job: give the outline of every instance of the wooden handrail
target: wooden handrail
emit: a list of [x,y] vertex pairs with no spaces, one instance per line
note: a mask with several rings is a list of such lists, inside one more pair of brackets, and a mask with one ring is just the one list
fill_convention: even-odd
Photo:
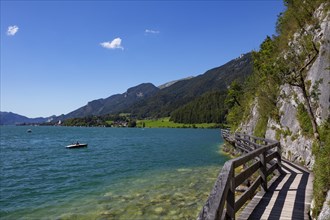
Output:
[[[251,139],[253,139],[263,141],[270,143],[276,143],[277,141],[269,139],[257,137],[255,136],[245,134],[237,132],[236,134],[235,132],[235,137],[242,137],[246,136],[250,138]],[[230,131],[228,130],[225,131],[226,133]],[[223,130],[220,131],[223,132]]]
[[[235,133],[234,138],[230,134],[228,130],[222,130],[221,133],[224,139],[229,139],[231,144],[234,139],[235,144],[237,144],[239,149],[243,148],[246,154],[234,159],[227,161],[222,168],[211,192],[197,219],[200,220],[211,220],[227,218],[228,219],[235,219],[235,213],[245,204],[248,199],[252,197],[259,186],[261,186],[264,191],[267,191],[267,177],[277,168],[281,173],[281,162],[280,143],[276,141],[261,138],[239,133]],[[251,185],[236,201],[235,199],[235,188],[252,176],[259,169],[259,175],[255,181]],[[243,171],[235,175],[235,168],[250,162],[252,160],[252,164]],[[267,169],[267,163],[271,164],[270,168]],[[251,145],[255,149],[251,151]],[[264,144],[257,143],[258,141]],[[224,208],[226,202],[226,209]]]

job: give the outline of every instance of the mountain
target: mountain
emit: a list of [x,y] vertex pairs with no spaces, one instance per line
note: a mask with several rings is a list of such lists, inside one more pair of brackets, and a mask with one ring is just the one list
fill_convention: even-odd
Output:
[[161,90],[156,94],[145,100],[138,102],[124,111],[129,112],[136,116],[144,118],[149,117],[163,117],[170,116],[171,112],[208,92],[226,91],[228,86],[230,85],[233,80],[242,81],[252,72],[252,57],[250,53],[248,53],[237,58],[219,67],[206,71],[205,73],[190,79],[179,81]]
[[215,92],[208,92],[196,98],[192,101],[173,111],[170,118],[172,122],[173,121],[177,123],[191,124],[202,123],[217,123],[219,124],[225,122],[225,116],[228,110],[228,106],[225,102],[227,96],[227,92],[221,92],[217,91]]
[[17,114],[10,112],[0,112],[0,125],[12,125],[26,123],[37,123],[48,122],[46,121],[51,120],[52,117],[42,118],[44,117],[32,118],[28,118],[28,117]]
[[152,117],[162,117],[169,116],[171,112],[195,99],[200,96],[208,92],[225,91],[233,80],[243,81],[252,71],[252,58],[250,52],[237,58],[219,67],[206,71],[205,73],[195,77],[189,77],[179,80],[172,81],[157,87],[150,83],[144,83],[128,89],[126,93],[113,95],[105,99],[99,99],[91,101],[86,105],[65,115],[60,116],[58,119],[79,118],[94,115],[98,116],[108,114],[114,114],[123,112],[128,113],[141,118]]
[[179,80],[174,80],[166,83],[159,86],[158,87],[159,89],[163,89],[168,87],[178,82],[183,80],[187,80],[193,78],[193,76],[189,76],[191,77],[187,77]]
[[143,100],[152,96],[157,93],[160,89],[150,83],[144,83],[137,86],[128,89],[125,93],[113,95],[107,98],[94,100],[90,102],[86,105],[63,116],[64,119],[69,118],[74,118],[85,117],[91,115],[102,115],[120,112],[125,109],[137,102]]

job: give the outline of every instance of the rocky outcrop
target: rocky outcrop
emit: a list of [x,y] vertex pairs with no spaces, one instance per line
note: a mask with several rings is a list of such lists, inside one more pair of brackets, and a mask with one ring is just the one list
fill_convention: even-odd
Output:
[[[276,107],[269,117],[267,123],[265,137],[268,139],[275,139],[281,142],[282,150],[282,156],[291,161],[305,166],[311,170],[315,167],[314,172],[320,174],[315,178],[314,189],[314,208],[311,209],[311,216],[320,220],[330,219],[330,191],[327,192],[326,200],[323,204],[323,194],[324,186],[328,190],[326,181],[319,179],[325,177],[320,175],[323,171],[320,161],[320,154],[316,154],[316,161],[312,151],[313,145],[322,147],[317,149],[319,153],[323,146],[317,144],[322,133],[321,125],[329,120],[330,116],[330,16],[329,3],[323,3],[314,13],[313,25],[306,25],[293,35],[293,39],[287,44],[290,46],[277,57],[280,61],[282,55],[285,70],[285,62],[290,62],[289,68],[284,71],[289,80],[283,79],[284,84],[279,87],[278,97],[273,99]],[[258,120],[262,119],[264,123],[266,119],[260,117],[257,97],[250,107],[250,116],[237,129],[252,135],[259,127]],[[305,43],[311,43],[313,49],[306,49],[307,47]],[[306,41],[301,40],[308,37],[309,39]],[[304,47],[304,53],[301,51]],[[281,71],[281,67],[277,70]],[[321,211],[322,202],[323,206]]]
[[[314,163],[314,158],[312,154],[313,137],[304,134],[297,118],[297,108],[300,103],[304,104],[304,97],[300,88],[286,84],[281,86],[277,104],[279,111],[279,121],[269,118],[265,137],[269,139],[276,139],[280,141],[282,148],[282,153],[284,157],[292,161],[306,166],[311,169]],[[329,108],[330,110],[330,13],[325,14],[321,7],[313,15],[319,20],[319,24],[318,28],[308,26],[309,31],[313,32],[314,39],[313,40],[319,44],[319,54],[307,72],[305,83],[310,85],[308,93],[311,94],[313,93],[317,95],[311,96],[312,109],[315,114],[317,124],[320,125],[330,116]],[[249,118],[246,122],[241,124],[239,130],[246,133],[253,134],[256,125],[259,117],[257,102],[256,99],[251,107],[251,113]]]
[[319,213],[318,220],[329,220],[330,218],[330,191],[328,191],[326,199],[323,205],[323,207],[320,214]]
[[251,106],[251,110],[247,122],[242,122],[239,127],[239,130],[243,133],[249,134],[253,134],[259,117],[258,106],[258,101],[259,100],[255,99]]
[[308,72],[307,79],[311,81],[311,85],[310,92],[312,91],[313,87],[318,85],[319,93],[318,99],[313,101],[318,101],[315,106],[316,120],[319,125],[326,119],[330,116],[330,71],[330,11],[326,15],[322,10],[322,6],[315,12],[315,16],[320,20],[320,27],[314,31],[314,41],[319,42],[320,44],[319,55]]
[[[297,108],[299,103],[305,103],[299,88],[290,86],[286,84],[281,87],[280,92],[280,96],[278,102],[280,117],[280,122],[276,124],[273,120],[269,120],[266,136],[268,138],[275,138],[279,139],[283,148],[283,156],[292,161],[305,165],[309,168],[313,167],[314,161],[312,154],[312,148],[313,140],[309,137],[303,134],[302,130],[297,118]],[[315,16],[320,20],[320,28],[313,30],[314,34],[314,41],[320,43],[319,54],[309,70],[308,70],[305,82],[310,84],[308,94],[317,93],[317,97],[312,97],[313,109],[315,113],[317,125],[321,125],[329,116],[330,98],[330,33],[330,17],[329,13],[326,15],[322,14],[320,9],[315,12]]]
[[281,87],[281,94],[279,98],[277,106],[279,107],[280,118],[279,122],[274,121],[273,119],[269,119],[266,132],[266,138],[271,139],[276,139],[280,141],[282,148],[282,155],[289,160],[300,164],[305,165],[309,168],[313,167],[314,162],[314,158],[312,155],[312,147],[313,141],[310,137],[306,137],[303,133],[301,127],[297,118],[297,108],[299,103],[303,103],[303,99],[298,89],[290,86],[287,84]]

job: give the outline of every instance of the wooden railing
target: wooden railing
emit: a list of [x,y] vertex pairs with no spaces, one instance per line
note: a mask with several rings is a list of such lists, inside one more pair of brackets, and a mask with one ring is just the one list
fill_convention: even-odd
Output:
[[221,129],[221,134],[224,139],[227,139],[231,137],[232,136],[230,132],[230,130],[226,129]]
[[[217,219],[235,219],[235,213],[252,197],[260,185],[263,191],[267,191],[267,177],[277,169],[281,173],[281,147],[279,142],[256,137],[239,133],[235,133],[234,137],[226,130],[222,130],[222,134],[224,138],[230,141],[234,140],[236,147],[246,154],[234,159],[227,161],[224,165],[210,194],[197,219],[202,220],[206,219],[210,220]],[[243,194],[239,196],[239,198],[235,199],[235,192],[236,188],[251,177],[259,169],[259,175]],[[235,173],[235,168],[245,164],[245,169],[239,173]],[[224,208],[226,203],[226,209]]]

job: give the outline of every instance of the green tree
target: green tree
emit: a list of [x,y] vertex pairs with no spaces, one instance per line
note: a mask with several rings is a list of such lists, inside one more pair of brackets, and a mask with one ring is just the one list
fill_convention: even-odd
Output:
[[128,127],[136,127],[137,123],[136,124],[136,120],[130,120],[128,123]]
[[312,107],[313,102],[309,93],[309,87],[307,79],[307,72],[316,59],[319,53],[318,46],[313,40],[313,36],[309,33],[304,33],[300,36],[296,37],[295,41],[289,43],[287,48],[285,52],[279,56],[276,65],[279,70],[279,75],[285,83],[297,88],[300,89],[309,118],[312,124],[314,136],[319,141],[319,134],[315,114]]
[[227,92],[227,96],[225,100],[225,103],[231,107],[236,104],[240,106],[241,106],[240,102],[239,101],[239,96],[243,95],[242,94],[242,89],[241,85],[236,81],[238,80],[234,80],[229,87]]

